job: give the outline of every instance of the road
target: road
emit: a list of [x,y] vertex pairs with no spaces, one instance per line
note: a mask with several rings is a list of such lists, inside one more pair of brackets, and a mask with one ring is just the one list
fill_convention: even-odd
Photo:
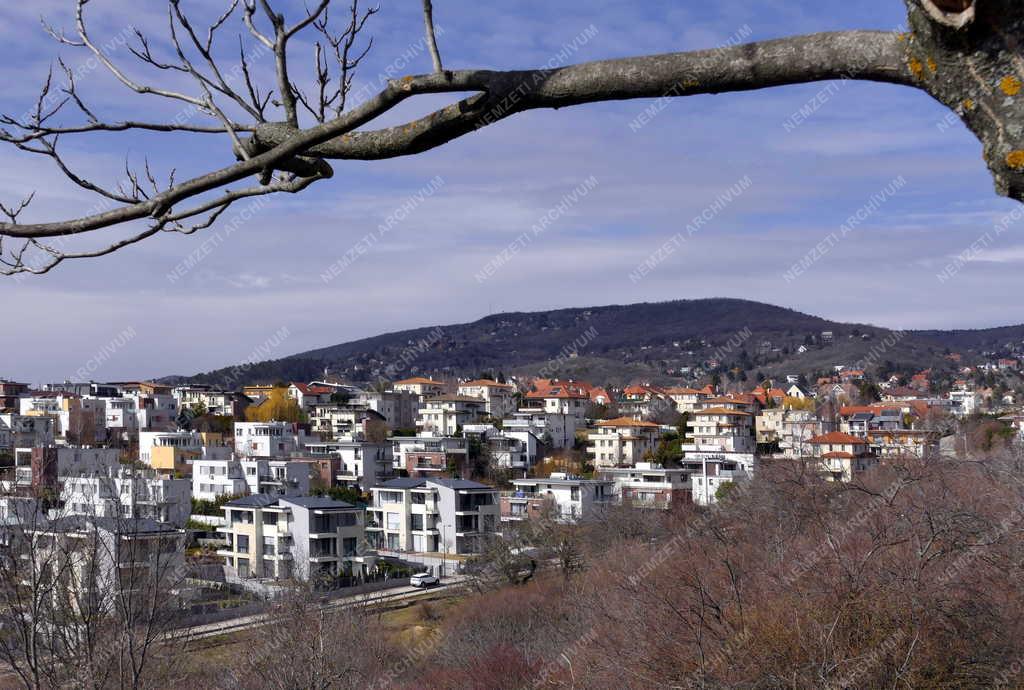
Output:
[[[378,607],[436,595],[436,593],[457,588],[467,577],[459,575],[446,578],[440,585],[427,588],[418,588],[409,586],[390,589],[383,592],[373,592],[338,598],[324,603],[321,608],[326,612],[356,606]],[[234,618],[175,631],[171,635],[175,637],[183,637],[191,641],[242,631],[261,626],[273,621],[273,614],[267,613]]]

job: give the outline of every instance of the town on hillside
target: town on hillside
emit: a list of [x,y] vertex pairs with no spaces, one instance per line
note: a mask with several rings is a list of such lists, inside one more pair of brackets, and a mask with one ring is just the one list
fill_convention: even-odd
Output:
[[639,382],[621,388],[582,380],[491,375],[461,381],[421,375],[362,388],[325,373],[319,381],[244,385],[234,391],[206,385],[165,385],[154,382],[63,382],[38,385],[0,380],[0,454],[3,518],[30,531],[78,533],[86,522],[97,530],[114,530],[118,519],[134,521],[132,539],[174,536],[191,547],[180,551],[180,566],[195,570],[194,578],[265,597],[294,580],[338,590],[414,573],[440,579],[465,571],[496,537],[525,522],[547,520],[570,525],[599,519],[606,510],[669,511],[688,505],[710,510],[772,463],[799,466],[831,482],[851,482],[875,466],[958,456],[1022,441],[1024,417],[1014,392],[1023,380],[1019,359],[966,362],[952,353],[947,358],[960,378],[939,380],[930,370],[874,373],[840,363],[812,380],[802,374],[750,385],[717,377],[668,387]]

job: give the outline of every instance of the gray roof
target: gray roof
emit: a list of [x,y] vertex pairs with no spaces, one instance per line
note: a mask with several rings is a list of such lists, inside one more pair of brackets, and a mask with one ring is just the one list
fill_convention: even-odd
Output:
[[415,478],[399,477],[385,482],[380,485],[383,488],[406,489],[417,488],[425,485],[426,480],[422,478]]
[[380,488],[406,489],[419,488],[431,483],[455,490],[478,489],[490,490],[494,487],[477,482],[461,479],[435,478],[396,478],[383,483]]
[[262,508],[271,506],[277,503],[280,497],[264,494],[254,494],[235,499],[224,504],[224,507],[257,508]]
[[353,504],[347,502],[334,499],[327,496],[283,496],[278,499],[283,503],[289,503],[309,509],[327,509],[356,508]]
[[427,481],[454,489],[493,489],[493,487],[481,483],[468,480],[460,479],[432,478]]

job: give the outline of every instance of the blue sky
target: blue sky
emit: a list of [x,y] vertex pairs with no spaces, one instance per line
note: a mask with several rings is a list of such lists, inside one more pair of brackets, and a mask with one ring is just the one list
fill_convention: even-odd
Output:
[[[473,320],[491,312],[719,296],[753,298],[832,318],[911,328],[979,327],[1024,322],[1019,300],[1024,226],[1011,225],[947,280],[937,275],[1016,205],[995,195],[975,138],[920,91],[886,85],[840,82],[673,100],[640,127],[629,127],[654,101],[630,101],[522,114],[418,157],[375,162],[335,162],[336,176],[297,197],[277,198],[237,218],[242,205],[209,230],[190,236],[164,235],[101,259],[69,262],[46,275],[0,281],[7,326],[0,330],[0,375],[35,382],[70,377],[128,328],[136,335],[93,368],[97,380],[203,371],[240,362],[283,327],[289,335],[269,356],[276,357],[391,330]],[[902,2],[550,2],[434,0],[446,67],[525,68],[543,65],[576,40],[572,61],[714,47],[741,36],[758,40],[796,33],[853,28],[893,29],[903,23]],[[84,72],[79,88],[110,118],[156,119],[174,115],[178,107],[130,94],[100,69],[89,70],[85,54],[55,45],[41,29],[37,17],[71,28],[70,0],[48,0],[0,7],[0,33],[11,57],[0,68],[5,88],[3,111],[24,113],[51,59],[59,54]],[[123,177],[124,156],[185,177],[231,162],[227,138],[141,135],[94,135],[66,145],[73,162],[108,184]],[[94,208],[98,200],[64,183],[47,162],[0,149],[0,192],[7,203],[37,189],[32,221],[80,215]],[[380,14],[370,20],[375,46],[356,81],[367,86],[421,39],[419,2],[383,2]],[[131,23],[158,40],[166,25],[163,1],[93,0],[88,7],[96,41],[115,41]],[[589,178],[597,183],[482,283],[476,276],[495,256],[533,228],[565,195]],[[635,270],[700,216],[719,194],[746,177],[750,186],[635,281]],[[424,200],[329,281],[322,276],[417,191]],[[380,121],[388,125],[427,112],[450,99],[432,96],[406,104]],[[885,200],[846,234],[840,227],[881,193]],[[824,241],[828,247],[794,280],[783,276]],[[819,93],[821,105],[796,128],[784,124]],[[204,252],[202,261],[173,281],[167,277],[193,252]],[[406,72],[430,71],[429,57],[421,51]],[[311,60],[294,57],[295,74]],[[129,66],[124,47],[112,54]],[[269,59],[256,65],[269,78]],[[898,192],[883,193],[898,178]]]

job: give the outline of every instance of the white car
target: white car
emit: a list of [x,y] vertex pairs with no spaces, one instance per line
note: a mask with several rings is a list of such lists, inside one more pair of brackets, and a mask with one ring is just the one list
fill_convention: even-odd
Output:
[[437,585],[441,582],[439,580],[436,576],[425,572],[412,575],[410,579],[410,585],[414,587],[424,587],[424,588]]

